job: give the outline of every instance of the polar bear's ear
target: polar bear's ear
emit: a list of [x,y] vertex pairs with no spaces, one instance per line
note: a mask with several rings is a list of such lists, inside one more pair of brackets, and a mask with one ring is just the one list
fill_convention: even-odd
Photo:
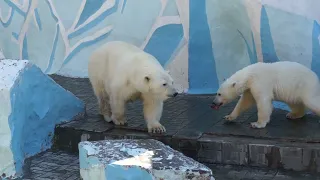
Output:
[[145,81],[148,82],[150,81],[150,78],[147,76],[145,76]]
[[232,87],[235,87],[236,83],[235,81],[232,85]]

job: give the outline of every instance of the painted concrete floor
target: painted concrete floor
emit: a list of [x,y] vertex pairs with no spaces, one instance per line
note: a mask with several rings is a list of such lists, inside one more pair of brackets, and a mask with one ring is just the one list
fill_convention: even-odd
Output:
[[[163,114],[160,122],[166,127],[167,131],[166,136],[182,137],[186,139],[193,139],[198,138],[204,134],[217,135],[223,136],[228,135],[243,137],[269,139],[279,139],[291,141],[292,140],[302,142],[320,142],[320,124],[319,122],[320,118],[314,115],[306,115],[304,118],[296,120],[288,120],[285,116],[287,112],[279,109],[274,110],[270,122],[265,129],[252,129],[249,123],[257,120],[257,111],[255,107],[244,113],[233,123],[226,123],[223,119],[224,116],[229,114],[233,109],[236,103],[235,101],[217,111],[210,108],[213,98],[212,96],[181,95],[170,99],[165,102]],[[58,83],[81,99],[85,101],[88,115],[87,121],[91,123],[86,123],[76,126],[82,126],[76,128],[93,129],[114,129],[113,123],[106,123],[98,113],[97,101],[94,95],[88,79],[84,78],[71,78],[54,75],[51,77]],[[138,101],[133,103],[129,103],[127,107],[128,126],[118,127],[122,129],[141,131],[146,131],[146,126],[144,121],[141,102]]]

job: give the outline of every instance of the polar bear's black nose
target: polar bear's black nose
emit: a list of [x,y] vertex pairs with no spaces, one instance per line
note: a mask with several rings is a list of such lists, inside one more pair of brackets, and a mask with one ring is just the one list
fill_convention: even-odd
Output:
[[176,97],[178,94],[176,91],[173,95],[173,97]]

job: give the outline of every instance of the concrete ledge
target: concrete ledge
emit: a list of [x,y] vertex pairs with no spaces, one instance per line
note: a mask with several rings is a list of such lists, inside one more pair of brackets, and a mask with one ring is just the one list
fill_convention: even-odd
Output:
[[122,140],[115,140],[95,141],[91,142],[85,141],[79,143],[80,171],[81,177],[85,180],[93,179],[97,180],[128,179],[136,179],[151,180],[155,179],[162,180],[170,179],[179,180],[185,180],[189,179],[196,180],[214,180],[211,170],[207,167],[199,163],[177,151],[174,150],[160,142],[155,140],[129,140],[126,139]]
[[9,60],[5,59],[0,61],[0,125],[0,175],[3,178],[13,178],[21,175],[23,163],[25,158],[32,156],[51,147],[55,125],[65,121],[69,121],[78,115],[84,114],[85,107],[83,102],[57,84],[49,77],[43,73],[39,68],[25,60]]
[[308,143],[290,142],[278,140],[278,141],[263,139],[242,138],[232,137],[225,137],[209,135],[203,135],[198,141],[198,161],[204,163],[211,163],[237,165],[243,165],[255,167],[266,167],[280,169],[299,171],[320,172],[320,143]]

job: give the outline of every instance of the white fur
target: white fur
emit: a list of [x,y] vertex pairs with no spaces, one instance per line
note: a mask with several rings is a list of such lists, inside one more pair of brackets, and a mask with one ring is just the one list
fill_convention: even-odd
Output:
[[144,114],[147,124],[149,132],[165,132],[165,128],[159,123],[162,113],[163,105],[163,101],[169,97],[175,95],[176,91],[173,87],[173,81],[170,75],[163,68],[156,58],[149,54],[143,51],[137,47],[127,43],[118,41],[113,41],[105,44],[94,52],[90,58],[88,66],[88,75],[99,104],[100,109],[100,113],[104,116],[105,120],[109,122],[113,121],[117,125],[122,125],[126,123],[124,112],[126,102],[138,99],[142,99],[144,104]]
[[221,85],[217,93],[214,103],[223,105],[228,103],[236,98],[240,95],[242,95],[233,112],[224,118],[231,121],[237,118],[241,113],[249,108],[256,103],[258,111],[258,121],[251,123],[253,128],[264,128],[270,120],[270,116],[272,112],[272,100],[280,101],[288,104],[291,109],[291,112],[287,114],[287,118],[291,119],[302,118],[305,114],[305,108],[307,107],[318,115],[320,115],[320,87],[319,80],[316,74],[306,67],[298,63],[294,62],[282,61],[283,62],[269,63],[258,63],[250,65],[238,71],[234,74]]

